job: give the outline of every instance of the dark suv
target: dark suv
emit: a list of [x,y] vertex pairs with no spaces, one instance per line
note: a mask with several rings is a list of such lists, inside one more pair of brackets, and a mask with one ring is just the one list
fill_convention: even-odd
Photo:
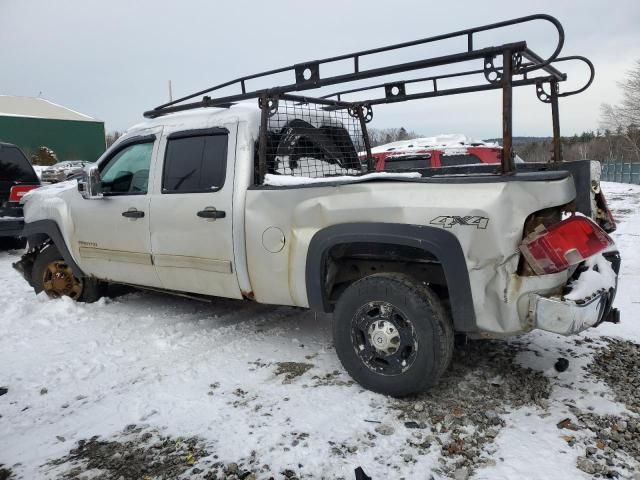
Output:
[[[16,145],[0,142],[0,218],[5,220],[4,224],[10,223],[6,217],[14,217],[21,218],[23,214],[20,199],[25,193],[40,186],[40,182],[32,166],[22,151]],[[24,248],[26,241],[18,237],[0,237],[0,248]]]

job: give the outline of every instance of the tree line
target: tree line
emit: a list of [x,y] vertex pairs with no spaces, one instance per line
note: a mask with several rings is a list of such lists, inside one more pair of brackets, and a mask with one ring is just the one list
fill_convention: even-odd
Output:
[[[614,131],[608,129],[584,132],[568,137],[561,137],[563,160],[567,161],[582,160],[593,160],[627,162],[640,162],[640,155],[637,147],[640,135],[636,126],[630,126],[626,129]],[[542,139],[524,143],[515,147],[517,154],[526,161],[533,162],[546,162],[551,158],[553,147],[551,138]]]
[[[640,162],[640,60],[637,60],[632,67],[618,83],[623,98],[618,105],[602,104],[601,109],[598,129],[594,131],[586,131],[578,135],[561,138],[564,161],[592,159],[593,160],[627,162]],[[551,138],[540,141],[534,141],[523,145],[517,149],[519,155],[527,161],[536,162],[548,161],[551,157],[552,143]]]
[[397,141],[408,140],[424,136],[415,132],[406,130],[403,126],[399,128],[387,128],[383,129],[371,128],[367,128],[367,132],[369,137],[370,143],[373,147]]

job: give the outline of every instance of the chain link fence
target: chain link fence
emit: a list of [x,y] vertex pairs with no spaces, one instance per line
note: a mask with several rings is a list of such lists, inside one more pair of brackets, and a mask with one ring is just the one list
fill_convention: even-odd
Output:
[[640,162],[629,162],[601,161],[602,169],[602,180],[605,181],[636,184],[640,186]]

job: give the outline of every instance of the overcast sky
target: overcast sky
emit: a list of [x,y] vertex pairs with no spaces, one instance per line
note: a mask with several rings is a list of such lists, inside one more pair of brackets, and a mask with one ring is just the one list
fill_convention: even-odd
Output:
[[[286,65],[438,34],[534,13],[547,13],[559,18],[567,32],[563,55],[579,54],[589,57],[596,65],[596,79],[587,93],[560,100],[562,134],[568,135],[598,127],[599,104],[619,101],[620,93],[616,83],[636,59],[640,59],[640,0],[594,1],[547,1],[523,2],[489,0],[464,2],[419,0],[315,1],[290,0],[247,1],[179,0],[0,0],[0,94],[40,96],[105,121],[107,130],[121,130],[141,120],[143,111],[168,100],[168,80],[172,79],[174,98],[239,76]],[[374,127],[403,127],[427,135],[458,132],[477,138],[501,136],[501,103],[499,91],[417,101],[375,108]],[[549,106],[537,101],[533,87],[522,87],[514,93],[514,135],[549,135],[551,130]],[[477,38],[479,47],[522,39],[543,55],[551,53],[557,39],[553,30],[544,24],[505,31],[503,36],[485,35]],[[445,48],[416,50],[409,56],[382,56],[370,59],[362,68],[380,66],[387,62],[462,51],[467,43],[449,42]],[[586,69],[566,64],[569,80],[563,88],[579,85],[586,77]]]

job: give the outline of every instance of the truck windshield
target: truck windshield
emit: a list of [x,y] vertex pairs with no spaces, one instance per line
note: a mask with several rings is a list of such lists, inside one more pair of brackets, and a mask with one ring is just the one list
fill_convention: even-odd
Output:
[[38,182],[38,179],[31,165],[19,148],[13,146],[0,145],[0,180],[8,181],[29,182]]

